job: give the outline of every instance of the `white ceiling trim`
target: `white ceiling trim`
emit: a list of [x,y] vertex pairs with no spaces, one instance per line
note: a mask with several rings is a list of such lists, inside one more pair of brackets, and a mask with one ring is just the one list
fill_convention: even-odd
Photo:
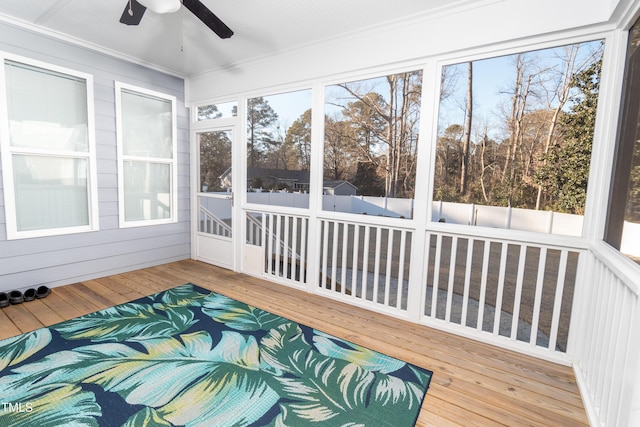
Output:
[[409,25],[437,20],[447,16],[463,13],[472,10],[486,7],[495,4],[505,2],[509,0],[459,0],[452,5],[448,5],[418,13],[405,17],[383,22],[327,37],[310,42],[293,46],[288,48],[270,52],[266,54],[235,62],[229,65],[206,69],[190,75],[190,77],[197,77],[218,72],[246,68],[262,62],[267,58],[279,56],[286,56],[310,49],[322,48],[324,46],[331,45],[340,40],[345,41],[354,40],[358,38],[383,31],[387,32],[400,29]]
[[[185,79],[186,75],[176,70],[166,68],[150,62],[144,61],[139,58],[111,49],[105,47],[64,33],[47,28],[4,14],[0,13],[0,22],[41,34],[47,37],[73,44],[81,47],[86,48],[120,59],[180,78]],[[50,15],[47,13],[37,19],[40,20],[45,15]]]

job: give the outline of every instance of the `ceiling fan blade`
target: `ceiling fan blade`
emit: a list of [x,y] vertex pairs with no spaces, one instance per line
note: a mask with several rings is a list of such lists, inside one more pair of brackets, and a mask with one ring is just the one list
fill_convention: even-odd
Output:
[[119,22],[128,25],[138,25],[140,22],[147,8],[135,0],[127,0],[127,3]]
[[221,38],[229,38],[235,33],[225,24],[199,0],[183,0],[183,5]]

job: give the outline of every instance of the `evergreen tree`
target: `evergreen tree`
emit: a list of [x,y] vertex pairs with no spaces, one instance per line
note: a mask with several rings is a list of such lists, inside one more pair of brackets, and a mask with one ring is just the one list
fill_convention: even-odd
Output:
[[273,138],[272,134],[269,128],[276,124],[278,119],[278,115],[263,97],[249,99],[247,105],[247,131],[248,167],[257,167],[261,158],[266,153],[268,144]]
[[585,205],[594,130],[602,60],[595,62],[588,68],[574,75],[572,81],[572,86],[579,91],[572,99],[573,105],[568,113],[562,116],[560,121],[564,131],[564,136],[563,140],[555,144],[543,159],[544,166],[539,169],[536,174],[536,180],[552,194],[556,200],[555,210],[568,213],[583,214]]
[[308,109],[288,128],[285,140],[285,147],[292,152],[297,154],[291,158],[297,160],[290,162],[286,165],[288,169],[301,170],[310,170],[311,152],[311,109]]

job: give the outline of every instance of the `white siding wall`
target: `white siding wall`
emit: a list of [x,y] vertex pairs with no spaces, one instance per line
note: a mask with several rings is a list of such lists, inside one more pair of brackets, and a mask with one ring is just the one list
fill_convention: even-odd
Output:
[[[3,184],[0,177],[0,292],[42,285],[54,286],[135,269],[190,257],[189,186],[189,117],[184,101],[184,81],[180,78],[168,75],[97,52],[0,22],[0,50],[52,64],[92,74],[94,78],[97,167],[100,231],[52,237],[6,240]],[[178,131],[178,222],[166,225],[123,229],[118,229],[118,210],[115,101],[114,80],[177,96]]]

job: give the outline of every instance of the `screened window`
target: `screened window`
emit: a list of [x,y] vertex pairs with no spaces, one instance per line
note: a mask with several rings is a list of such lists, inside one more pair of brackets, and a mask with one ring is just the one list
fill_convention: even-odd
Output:
[[640,265],[640,106],[638,102],[640,98],[640,46],[640,25],[637,21],[630,32],[627,56],[620,126],[618,137],[617,155],[614,172],[606,234],[605,238],[612,245]]
[[237,115],[237,104],[236,100],[231,102],[222,103],[214,104],[210,104],[202,106],[197,106],[197,113],[196,120],[199,121],[213,120],[236,117]]
[[4,80],[6,91],[6,120],[3,128],[2,153],[7,233],[8,239],[61,234],[97,229],[97,203],[95,179],[95,160],[93,137],[93,113],[90,102],[92,98],[92,85],[91,76],[69,70],[29,61],[8,59],[4,60]]
[[311,149],[311,90],[303,90],[267,96],[252,98],[247,101],[247,202],[254,203],[301,208],[308,208],[309,204]]
[[442,69],[438,131],[434,176],[432,221],[570,235],[581,235],[586,198],[604,42],[600,40],[449,65]]
[[401,218],[412,218],[418,143],[422,85],[422,71],[412,71],[392,75],[328,86],[325,91],[324,170],[323,177],[323,210]]
[[120,220],[121,226],[149,225],[177,221],[176,212],[177,196],[176,189],[177,163],[175,98],[170,96],[121,84],[116,84],[118,109],[119,188]]

